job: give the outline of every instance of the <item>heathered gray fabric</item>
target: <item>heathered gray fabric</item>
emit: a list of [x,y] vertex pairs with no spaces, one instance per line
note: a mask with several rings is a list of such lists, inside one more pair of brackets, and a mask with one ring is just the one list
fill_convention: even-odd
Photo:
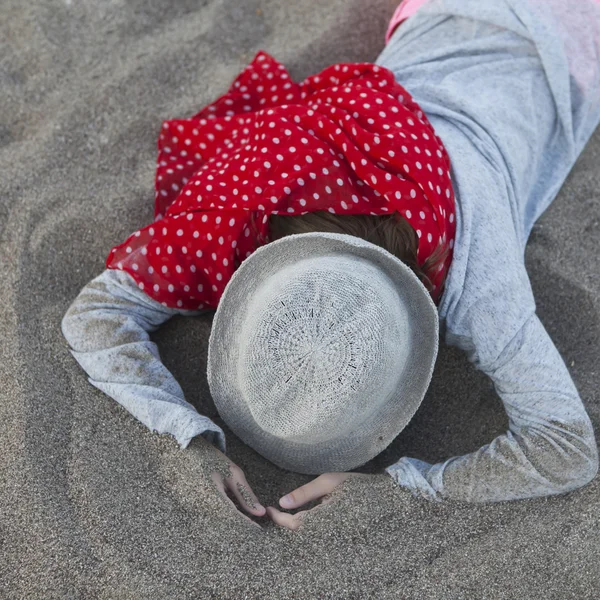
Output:
[[209,418],[199,414],[195,408],[185,400],[181,387],[160,360],[157,345],[149,340],[149,333],[157,330],[160,325],[175,315],[197,316],[208,311],[173,310],[160,304],[141,291],[127,272],[108,269],[85,286],[68,310],[62,321],[62,330],[71,347],[71,353],[87,373],[92,384],[116,400],[144,424],[160,433],[172,433],[182,448],[186,448],[192,438],[199,434],[226,452],[224,431]]
[[[490,502],[551,495],[571,491],[591,481],[598,471],[598,453],[592,425],[564,362],[535,313],[535,304],[524,262],[524,248],[534,222],[550,204],[600,119],[600,6],[588,0],[578,3],[576,12],[569,4],[553,0],[537,1],[432,0],[398,28],[390,42],[375,62],[390,69],[424,109],[451,156],[457,201],[457,235],[454,258],[439,309],[447,343],[462,348],[475,365],[492,379],[509,417],[509,430],[475,452],[434,465],[405,456],[385,470],[402,486],[426,498]],[[91,383],[114,398],[151,429],[173,434],[184,449],[194,435],[202,434],[225,451],[224,431],[186,402],[181,389],[160,361],[156,347],[147,335],[172,316],[202,314],[165,308],[142,293],[126,273],[107,270],[85,287],[62,320],[63,332]]]
[[600,3],[590,0],[575,3],[556,0],[432,0],[400,26],[376,62],[392,70],[425,111],[449,152],[458,204],[455,252],[440,310],[440,318],[446,321],[446,342],[464,349],[475,366],[490,376],[509,416],[509,431],[476,452],[433,465],[403,457],[387,470],[401,483],[435,499],[448,498],[477,502],[509,500],[567,492],[590,481],[598,471],[598,453],[592,425],[563,360],[535,314],[535,303],[524,262],[525,245],[534,222],[550,204],[600,119]]

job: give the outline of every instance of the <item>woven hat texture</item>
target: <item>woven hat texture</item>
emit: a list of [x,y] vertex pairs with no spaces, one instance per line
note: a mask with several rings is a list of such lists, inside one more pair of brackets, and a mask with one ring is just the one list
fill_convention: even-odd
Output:
[[311,475],[331,471],[346,471],[364,464],[383,450],[409,422],[421,402],[429,384],[438,349],[438,312],[425,287],[403,262],[379,246],[351,235],[316,232],[286,236],[259,248],[240,265],[226,287],[213,319],[208,356],[208,383],[218,412],[234,433],[263,456],[282,468]]

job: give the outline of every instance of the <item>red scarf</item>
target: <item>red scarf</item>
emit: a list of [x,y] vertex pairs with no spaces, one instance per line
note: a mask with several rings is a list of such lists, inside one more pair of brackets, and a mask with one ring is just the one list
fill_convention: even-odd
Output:
[[[158,143],[159,152],[156,179],[155,222],[133,233],[125,242],[111,249],[105,267],[126,270],[149,296],[166,306],[192,310],[215,307],[235,270],[256,248],[269,241],[268,214],[296,215],[325,210],[338,214],[391,214],[396,211],[406,218],[419,237],[417,261],[421,266],[440,243],[451,248],[444,263],[428,274],[434,285],[433,300],[439,302],[440,284],[450,264],[456,226],[449,157],[424,113],[388,69],[369,63],[336,64],[296,85],[283,66],[265,52],[259,52],[223,96],[191,118],[164,121]],[[251,234],[250,221],[254,221],[259,232],[257,237]]]

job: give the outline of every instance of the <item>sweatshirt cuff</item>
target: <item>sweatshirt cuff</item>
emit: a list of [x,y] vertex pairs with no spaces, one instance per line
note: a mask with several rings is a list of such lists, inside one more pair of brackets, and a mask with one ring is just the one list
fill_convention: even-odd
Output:
[[441,492],[443,488],[442,474],[444,465],[434,465],[417,459],[406,457],[402,457],[398,462],[386,468],[385,472],[389,474],[397,484],[409,490],[414,496],[437,502],[442,502],[442,497]]
[[192,419],[187,426],[175,435],[176,439],[182,450],[188,446],[192,438],[198,435],[202,435],[207,441],[217,447],[222,453],[226,454],[226,443],[224,431],[220,427],[207,417],[199,415]]

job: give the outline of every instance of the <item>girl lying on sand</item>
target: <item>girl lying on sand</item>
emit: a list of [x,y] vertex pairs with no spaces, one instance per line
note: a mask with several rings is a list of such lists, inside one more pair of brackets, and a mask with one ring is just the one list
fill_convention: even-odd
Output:
[[[524,248],[534,223],[551,203],[600,119],[600,1],[594,0],[409,0],[399,6],[387,32],[385,49],[374,63],[335,64],[297,84],[273,57],[260,51],[223,96],[192,117],[165,121],[160,132],[154,221],[110,251],[105,271],[85,286],[64,317],[61,327],[74,355],[93,383],[155,432],[172,434],[183,449],[199,435],[226,453],[224,430],[189,404],[147,335],[174,315],[199,315],[215,309],[208,352],[208,382],[218,413],[237,436],[280,467],[319,476],[280,500],[280,507],[291,510],[329,495],[345,478],[372,476],[349,472],[383,451],[413,417],[430,383],[441,324],[446,342],[463,349],[475,366],[491,378],[509,417],[509,430],[475,452],[433,465],[407,456],[385,469],[391,482],[433,501],[497,502],[566,493],[589,483],[598,471],[598,452],[592,424],[561,356],[539,320],[524,261]],[[269,515],[275,523],[296,530],[307,511],[292,514],[260,505],[242,470],[226,458],[231,472],[212,475],[224,498],[228,489],[251,516]]]

